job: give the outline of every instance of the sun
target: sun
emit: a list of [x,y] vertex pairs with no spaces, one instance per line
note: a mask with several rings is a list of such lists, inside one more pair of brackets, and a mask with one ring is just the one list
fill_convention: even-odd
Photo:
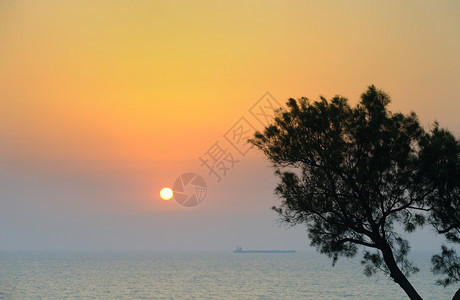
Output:
[[165,187],[161,189],[160,193],[160,197],[164,200],[169,200],[173,197],[173,193],[172,189],[168,187]]

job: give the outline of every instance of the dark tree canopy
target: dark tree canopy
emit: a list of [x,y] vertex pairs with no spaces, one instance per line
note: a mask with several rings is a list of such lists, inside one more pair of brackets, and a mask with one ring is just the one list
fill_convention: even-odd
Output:
[[351,108],[346,98],[337,96],[329,101],[325,99],[312,103],[306,98],[288,100],[286,109],[281,109],[273,123],[262,132],[257,132],[251,142],[265,153],[273,164],[280,179],[276,192],[282,200],[282,204],[274,208],[285,222],[293,225],[305,223],[311,243],[321,252],[332,258],[334,264],[339,256],[354,257],[360,248],[365,248],[362,261],[367,276],[379,270],[386,272],[400,285],[411,299],[421,299],[406,277],[419,270],[408,260],[409,244],[395,228],[402,226],[409,233],[428,221],[440,232],[453,242],[459,239],[460,144],[453,135],[437,126],[430,132],[425,132],[415,114],[392,113],[386,109],[391,99],[383,92],[370,85],[357,106]]
[[451,133],[446,130],[440,129],[436,123],[435,127],[430,134],[426,134],[420,142],[422,150],[420,155],[424,172],[433,189],[433,193],[429,194],[428,201],[431,206],[430,220],[439,233],[444,234],[449,241],[454,242],[460,242],[460,155],[460,144]]
[[[449,242],[454,243],[460,243],[460,142],[448,131],[440,128],[436,122],[434,129],[423,137],[420,143],[421,147],[421,151],[420,158],[423,172],[432,186],[433,191],[429,196],[427,201],[430,207],[429,221],[439,233],[444,235]],[[445,245],[441,245],[441,253],[432,257],[433,273],[447,275],[442,279],[437,281],[438,284],[445,286],[460,282],[460,258],[453,248],[449,249]],[[460,288],[455,295],[454,299],[460,299]]]

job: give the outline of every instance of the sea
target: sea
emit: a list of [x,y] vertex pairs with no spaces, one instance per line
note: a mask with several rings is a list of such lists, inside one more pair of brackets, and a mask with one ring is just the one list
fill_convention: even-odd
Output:
[[[192,251],[188,252],[174,251],[166,252],[0,252],[0,299],[345,299],[408,299],[402,289],[387,276],[381,273],[368,278],[363,273],[359,258],[341,259],[332,267],[330,258],[314,252],[278,253],[234,253],[230,251]],[[409,278],[412,283],[424,299],[451,299],[458,286],[445,288],[435,284],[437,278],[430,271],[430,253],[413,253],[413,258],[420,271]]]

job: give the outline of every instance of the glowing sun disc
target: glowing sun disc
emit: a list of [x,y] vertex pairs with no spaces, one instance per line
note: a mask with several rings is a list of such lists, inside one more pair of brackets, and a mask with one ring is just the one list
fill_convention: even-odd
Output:
[[164,200],[170,200],[173,196],[173,192],[171,188],[167,187],[163,188],[162,188],[160,192],[160,197]]

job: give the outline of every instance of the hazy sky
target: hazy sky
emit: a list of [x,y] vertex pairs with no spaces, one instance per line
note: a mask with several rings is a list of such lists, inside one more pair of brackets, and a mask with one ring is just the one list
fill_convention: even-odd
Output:
[[[203,1],[45,1],[0,1],[0,250],[205,250],[231,250],[238,244],[248,248],[307,249],[309,243],[303,228],[283,228],[276,221],[277,215],[269,209],[278,201],[273,194],[276,181],[268,162],[253,149],[242,157],[224,137],[242,119],[255,127],[260,126],[249,110],[267,91],[281,104],[289,98],[343,95],[354,105],[368,85],[374,84],[392,96],[391,111],[415,111],[426,128],[435,120],[460,136],[460,3],[456,1]],[[177,177],[186,172],[199,173],[209,186],[205,200],[194,208],[183,208],[175,200],[165,201],[159,198],[160,188],[173,185]],[[217,143],[238,161],[219,182],[199,161]],[[417,235],[412,248],[437,249],[439,244],[431,242],[433,235],[429,231]]]

